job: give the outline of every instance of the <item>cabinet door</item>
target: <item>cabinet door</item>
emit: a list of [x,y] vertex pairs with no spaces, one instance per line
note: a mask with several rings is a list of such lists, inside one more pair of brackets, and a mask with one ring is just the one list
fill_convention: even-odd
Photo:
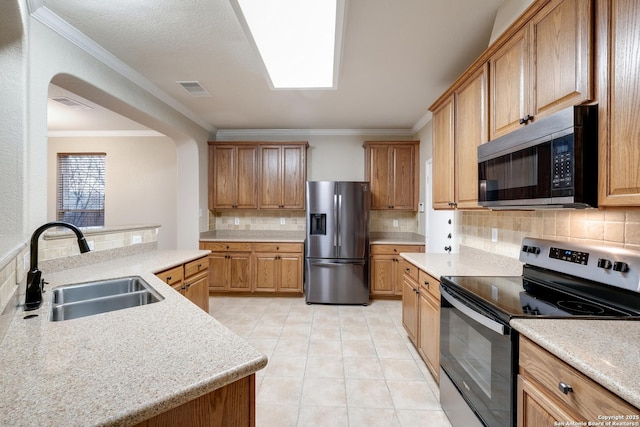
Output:
[[592,21],[591,0],[554,0],[533,17],[530,29],[532,48],[533,114],[538,118],[567,107],[578,104],[593,98],[592,59],[591,55]]
[[402,302],[402,322],[404,327],[407,332],[409,337],[414,344],[417,344],[418,322],[418,294],[416,291],[418,288],[417,284],[409,277],[405,275],[403,279],[402,287],[403,291]]
[[640,88],[640,78],[638,58],[640,58],[640,26],[637,21],[640,14],[640,2],[633,0],[617,0],[598,2],[599,14],[610,14],[601,21],[610,23],[611,27],[604,25],[598,27],[599,50],[610,53],[598,55],[599,105],[600,129],[599,138],[599,204],[605,206],[640,206],[640,175],[637,168],[640,163]]
[[419,313],[418,342],[417,347],[418,351],[425,362],[433,377],[439,382],[440,363],[439,365],[440,345],[440,309],[438,301],[435,299],[422,288],[419,294]]
[[392,146],[391,149],[392,162],[391,166],[392,168],[389,172],[392,179],[390,187],[390,196],[392,209],[405,210],[415,210],[414,201],[416,197],[414,193],[417,187],[414,183],[415,169],[415,146],[410,146]]
[[478,178],[477,147],[488,141],[488,95],[487,80],[488,69],[486,65],[476,72],[455,94],[455,156],[456,160],[455,175],[455,200],[457,208],[478,208]]
[[391,202],[389,196],[389,188],[391,164],[390,151],[387,145],[374,146],[369,147],[369,154],[368,165],[369,175],[368,179],[371,186],[371,209],[391,209]]
[[305,200],[304,196],[305,190],[305,177],[306,147],[300,146],[283,146],[282,151],[281,203],[281,208],[294,209],[305,209]]
[[303,258],[301,254],[281,254],[279,259],[280,269],[279,268],[280,278],[278,289],[278,291],[285,292],[302,292],[302,262]]
[[527,427],[550,426],[559,425],[559,422],[564,422],[571,420],[576,422],[581,421],[587,421],[582,417],[578,416],[548,397],[545,393],[541,392],[534,384],[521,375],[518,375],[517,382],[517,427]]
[[280,146],[262,146],[260,152],[260,208],[267,208],[278,209],[281,204],[281,188],[280,190],[281,181]]
[[279,264],[277,258],[280,254],[264,253],[255,254],[255,261],[256,271],[254,283],[255,283],[254,290],[260,292],[275,292],[278,284],[278,274]]
[[210,171],[209,194],[209,203],[211,209],[218,208],[232,208],[236,202],[236,152],[234,146],[210,146],[209,151],[209,165]]
[[394,295],[394,284],[397,280],[397,270],[398,258],[393,256],[376,256],[371,258],[371,290],[370,288],[371,295]]
[[240,208],[257,208],[257,146],[239,146],[237,149],[237,168],[236,166],[237,173],[236,200],[235,207]]
[[432,203],[434,209],[452,209],[451,203],[454,201],[454,176],[455,172],[454,157],[454,98],[452,95],[447,102],[434,111],[432,120],[433,126],[432,130],[433,134],[433,169],[432,184],[433,198]]
[[209,309],[209,299],[208,276],[206,271],[185,280],[184,291],[185,298],[187,298],[207,313]]
[[490,139],[494,139],[507,133],[521,126],[519,122],[525,115],[532,114],[530,104],[529,44],[528,39],[529,29],[526,27],[517,33],[489,59],[491,96],[490,101]]
[[251,289],[252,272],[251,253],[230,253],[227,258],[229,275],[228,276],[228,287],[229,291],[250,291]]
[[227,260],[228,255],[225,253],[217,253],[213,252],[208,257],[209,265],[208,286],[210,291],[224,291],[228,290],[228,264]]

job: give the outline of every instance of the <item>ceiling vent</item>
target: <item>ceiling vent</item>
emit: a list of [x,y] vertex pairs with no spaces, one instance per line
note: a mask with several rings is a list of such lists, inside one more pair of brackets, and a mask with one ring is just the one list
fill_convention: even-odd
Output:
[[178,81],[177,83],[181,85],[186,91],[194,97],[209,97],[211,96],[209,92],[197,81]]
[[60,97],[51,98],[52,100],[62,104],[69,108],[75,109],[78,110],[90,110],[94,109],[94,108],[90,106],[74,100],[70,98],[62,96]]

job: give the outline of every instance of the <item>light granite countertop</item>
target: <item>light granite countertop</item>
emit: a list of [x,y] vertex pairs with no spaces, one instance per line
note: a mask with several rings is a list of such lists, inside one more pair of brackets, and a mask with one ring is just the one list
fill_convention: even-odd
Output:
[[513,327],[531,340],[566,362],[593,380],[636,407],[640,409],[640,327],[640,321],[620,320],[547,319],[513,319],[510,323]]
[[289,231],[253,231],[247,230],[229,231],[225,230],[223,231],[209,231],[200,233],[199,240],[207,242],[224,241],[251,242],[278,242],[303,243],[305,239],[305,232]]
[[[38,314],[36,318],[24,319],[26,313],[20,309],[16,313],[0,346],[0,385],[0,419],[12,426],[48,425],[52,426],[133,425],[249,375],[265,367],[268,358],[152,274],[206,255],[208,251],[178,250],[174,251],[154,251],[54,273],[43,273],[47,284],[42,308],[28,314]],[[48,321],[52,288],[59,285],[131,275],[139,275],[166,299],[156,303],[77,319],[55,322]]]
[[425,236],[417,233],[405,232],[371,232],[369,239],[371,244],[379,244],[402,245],[425,245]]
[[402,257],[419,268],[425,271],[435,278],[442,276],[520,276],[522,273],[522,268],[523,264],[517,259],[503,256],[461,245],[458,253],[400,253]]

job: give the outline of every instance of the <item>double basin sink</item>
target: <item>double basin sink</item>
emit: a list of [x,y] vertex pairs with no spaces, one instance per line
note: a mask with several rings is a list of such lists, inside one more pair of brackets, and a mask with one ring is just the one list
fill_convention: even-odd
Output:
[[130,276],[121,278],[61,286],[53,289],[50,317],[50,321],[60,321],[72,319],[154,303],[164,299],[161,295],[139,276]]

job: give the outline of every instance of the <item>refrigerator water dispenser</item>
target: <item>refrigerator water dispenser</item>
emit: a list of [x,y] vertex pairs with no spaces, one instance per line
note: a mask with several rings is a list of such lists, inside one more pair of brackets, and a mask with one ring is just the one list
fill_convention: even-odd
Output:
[[310,226],[309,235],[326,235],[326,214],[322,213],[310,213]]

